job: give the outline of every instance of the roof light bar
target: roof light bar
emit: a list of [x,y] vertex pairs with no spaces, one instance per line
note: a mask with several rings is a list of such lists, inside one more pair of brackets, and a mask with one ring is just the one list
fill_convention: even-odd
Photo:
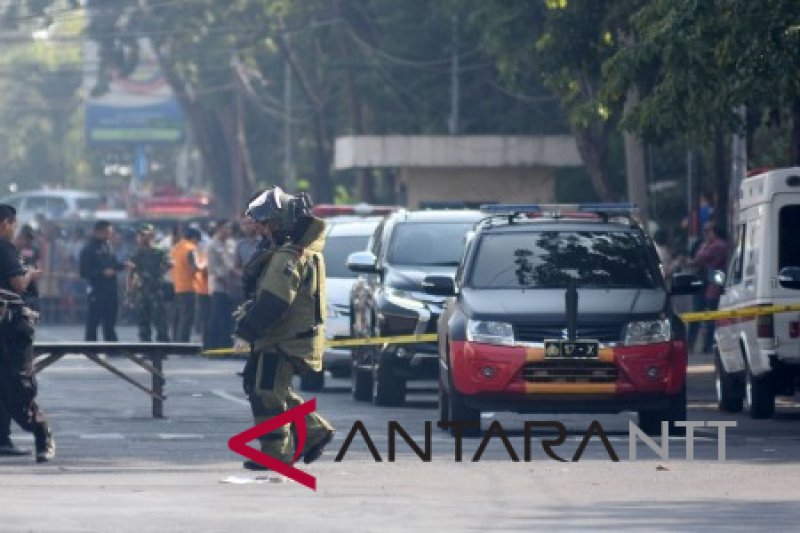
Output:
[[480,210],[483,212],[493,214],[508,214],[528,212],[539,212],[542,210],[540,204],[485,204],[480,206]]
[[634,212],[638,209],[636,205],[631,203],[586,203],[584,204],[486,204],[481,206],[480,210],[488,214],[503,215],[511,215],[517,213],[528,213],[547,212],[556,213],[579,212],[596,213],[600,214],[604,213],[609,214],[617,213],[624,214],[629,214]]

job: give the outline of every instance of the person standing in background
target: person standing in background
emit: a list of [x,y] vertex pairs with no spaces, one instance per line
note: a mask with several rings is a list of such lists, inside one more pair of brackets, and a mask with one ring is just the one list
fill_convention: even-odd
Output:
[[[15,244],[19,252],[24,267],[36,270],[41,270],[41,249],[36,241],[36,237],[32,227],[26,224],[21,227],[16,239]],[[27,306],[37,311],[40,311],[39,293],[38,284],[34,282],[29,285],[24,298]]]
[[210,330],[213,326],[210,319],[211,315],[211,294],[208,267],[208,257],[210,242],[203,238],[198,244],[197,248],[194,253],[195,260],[197,267],[194,277],[194,286],[197,302],[197,310],[196,323],[197,331],[200,336],[203,347],[207,346],[210,334]]
[[170,267],[166,252],[155,247],[153,243],[155,235],[155,231],[152,225],[146,224],[139,228],[137,235],[138,241],[138,247],[130,259],[132,266],[127,279],[126,288],[129,294],[133,294],[139,329],[139,340],[143,342],[150,342],[152,338],[152,326],[155,326],[157,342],[169,342],[167,318],[165,308],[163,275]]
[[211,310],[211,324],[207,348],[210,349],[228,347],[232,344],[233,320],[233,303],[231,296],[236,278],[234,274],[235,261],[234,256],[228,245],[228,241],[231,231],[230,224],[226,221],[220,221],[216,227],[211,245],[208,254],[208,269],[212,301]]
[[103,220],[95,222],[92,236],[80,252],[80,274],[88,283],[87,293],[88,305],[86,321],[85,341],[97,341],[97,327],[102,323],[104,341],[114,342],[118,340],[115,330],[118,308],[118,290],[117,273],[125,269],[126,265],[117,260],[113,252],[110,242],[113,236],[113,228],[110,222]]
[[[727,263],[728,245],[721,230],[714,222],[707,222],[703,229],[703,241],[693,258],[686,261],[687,266],[694,267],[700,269],[700,274],[707,281],[703,295],[703,311],[712,311],[717,309],[721,293],[721,288],[710,280],[715,270],[724,270]],[[702,353],[710,353],[713,347],[714,335],[714,321],[706,321],[702,349]],[[699,331],[690,329],[688,341],[691,348]]]
[[175,293],[175,308],[177,324],[174,341],[179,342],[189,342],[191,330],[194,322],[196,301],[195,284],[195,275],[200,269],[196,254],[197,246],[201,239],[200,231],[195,228],[188,228],[184,236],[171,250],[173,281]]

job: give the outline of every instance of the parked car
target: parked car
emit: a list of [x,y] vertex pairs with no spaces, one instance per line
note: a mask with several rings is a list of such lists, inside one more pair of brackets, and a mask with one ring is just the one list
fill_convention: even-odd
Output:
[[[734,246],[719,310],[730,310],[756,306],[778,305],[800,302],[800,240],[797,233],[800,226],[800,167],[765,172],[743,180],[734,233]],[[796,312],[767,314],[756,317],[716,321],[714,356],[715,360],[717,397],[720,411],[740,412],[745,404],[752,418],[770,418],[775,412],[775,395],[793,395],[800,383],[800,313]]]
[[[346,265],[347,257],[353,252],[366,250],[370,238],[382,218],[364,217],[355,222],[341,222],[336,217],[327,220],[329,226],[326,243],[323,253],[326,270],[326,284],[327,318],[324,326],[327,339],[347,338],[350,334],[350,292],[356,280],[356,274],[349,270]],[[301,376],[301,389],[305,391],[318,391],[324,387],[324,371],[328,369],[335,378],[350,378],[351,362],[350,349],[326,348],[323,359],[323,372],[307,372]]]
[[[629,208],[583,206],[540,208],[536,206],[494,206],[489,209],[490,216],[478,225],[455,277],[431,274],[423,282],[427,294],[450,297],[438,322],[440,419],[471,423],[473,432],[479,431],[482,411],[513,411],[525,413],[613,413],[625,410],[638,411],[640,428],[648,432],[659,432],[662,420],[673,422],[686,419],[686,389],[687,349],[684,324],[673,310],[654,246],[643,230],[628,216]],[[673,277],[671,294],[684,294],[702,288],[701,278],[684,274]]]
[[[0,202],[13,206],[17,212],[17,218],[20,224],[29,224],[38,227],[37,214],[49,220],[80,218],[95,218],[97,212],[103,208],[103,197],[99,193],[88,191],[65,189],[46,189],[20,192],[3,197]],[[118,214],[125,215],[125,210],[103,210],[104,214],[109,218],[119,219]]]
[[[462,258],[466,234],[481,217],[480,212],[468,210],[440,211],[403,211],[388,215],[375,230],[368,251],[351,254],[347,262],[349,269],[363,274],[353,286],[350,297],[352,335],[356,337],[375,337],[422,333],[434,333],[444,298],[425,294],[422,289],[422,279],[429,274],[452,275]],[[397,345],[387,344],[380,346],[352,350],[352,393],[356,400],[372,400],[379,405],[399,405],[405,401],[407,380],[434,379],[438,374],[435,342]]]

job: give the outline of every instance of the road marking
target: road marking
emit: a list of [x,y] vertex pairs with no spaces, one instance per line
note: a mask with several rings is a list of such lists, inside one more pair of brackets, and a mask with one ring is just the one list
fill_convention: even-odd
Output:
[[117,433],[99,433],[95,434],[81,434],[77,437],[82,440],[124,440],[125,438],[123,434]]
[[209,391],[214,395],[227,400],[231,401],[240,405],[248,406],[249,408],[250,404],[247,400],[232,395],[222,390],[213,390]]
[[164,433],[160,433],[156,435],[163,440],[200,440],[205,438],[205,436],[201,434],[180,434]]

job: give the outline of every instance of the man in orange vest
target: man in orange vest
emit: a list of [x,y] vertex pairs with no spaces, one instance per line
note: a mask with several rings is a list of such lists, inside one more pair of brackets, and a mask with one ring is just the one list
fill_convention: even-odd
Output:
[[175,301],[177,320],[177,326],[175,337],[175,342],[189,342],[192,326],[194,322],[196,301],[195,282],[195,274],[204,268],[199,263],[196,252],[197,246],[201,239],[200,231],[195,228],[189,228],[186,232],[184,238],[175,245],[170,252],[173,265],[173,280],[175,292]]

